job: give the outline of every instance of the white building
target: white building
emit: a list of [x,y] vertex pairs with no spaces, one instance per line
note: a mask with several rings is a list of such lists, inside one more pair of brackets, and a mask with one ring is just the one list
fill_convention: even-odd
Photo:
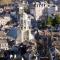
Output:
[[30,40],[31,28],[31,22],[30,15],[28,15],[28,14],[24,12],[24,6],[21,6],[20,4],[19,8],[20,18],[20,25],[19,27],[20,33],[18,37],[17,35],[16,44],[26,41],[24,40]]
[[23,41],[24,40],[29,40],[30,38],[29,37],[31,33],[31,20],[27,14],[25,13],[23,13],[23,20],[21,20],[21,25],[22,23],[21,27],[21,31],[23,36],[21,37]]
[[45,8],[47,8],[47,6],[48,6],[46,1],[42,1],[38,2],[34,2],[32,6],[29,7],[31,7],[30,11],[32,15],[33,14],[34,15],[36,20],[40,20],[39,19],[43,14]]
[[[17,41],[15,42],[19,43],[23,42],[27,40],[30,40],[31,36],[30,38],[31,34],[31,21],[29,17],[29,15],[24,12],[23,13],[23,14],[20,20],[20,36],[17,37]],[[20,38],[19,39],[19,37],[20,37]],[[18,40],[19,40],[19,41],[18,42]]]
[[7,50],[9,49],[7,39],[6,33],[2,31],[0,31],[0,49]]
[[5,17],[0,17],[0,27],[1,25],[5,26],[7,23],[7,22],[11,21],[11,18],[8,16],[3,16]]

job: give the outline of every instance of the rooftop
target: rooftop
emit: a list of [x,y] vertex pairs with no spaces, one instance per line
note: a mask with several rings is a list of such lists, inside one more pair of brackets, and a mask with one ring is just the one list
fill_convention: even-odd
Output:
[[0,31],[0,37],[6,37],[6,33],[2,31]]
[[11,4],[12,2],[12,0],[0,0],[0,4],[2,5]]
[[15,39],[17,36],[17,29],[13,27],[12,27],[7,34],[9,36]]

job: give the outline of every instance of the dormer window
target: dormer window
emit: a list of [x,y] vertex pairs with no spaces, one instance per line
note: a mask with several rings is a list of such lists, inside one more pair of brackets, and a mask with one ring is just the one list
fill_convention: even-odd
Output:
[[40,2],[36,2],[36,7],[39,7],[40,4],[38,3]]

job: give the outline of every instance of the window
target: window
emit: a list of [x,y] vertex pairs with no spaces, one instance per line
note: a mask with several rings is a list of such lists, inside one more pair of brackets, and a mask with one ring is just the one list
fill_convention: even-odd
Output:
[[40,3],[39,6],[40,8]]
[[7,46],[7,44],[4,45]]
[[26,27],[23,28],[26,29]]
[[1,44],[1,47],[3,47],[3,44]]
[[23,23],[25,29],[26,27],[26,21],[24,19],[24,25]]
[[1,43],[0,46],[1,48]]
[[21,25],[21,30],[23,26],[23,20],[21,20],[20,27]]
[[45,7],[45,4],[44,5]]
[[38,8],[38,3],[37,6]]
[[20,28],[23,29],[23,27]]
[[30,29],[31,25],[31,22],[29,20],[28,22],[28,26]]
[[5,48],[5,50],[8,50],[8,48]]
[[24,19],[24,25],[26,25],[26,21]]
[[38,4],[36,4],[36,7],[38,7]]
[[29,38],[29,31],[26,31],[24,34],[24,40],[28,40]]
[[21,24],[23,24],[23,20],[21,20]]
[[43,4],[40,5],[43,7]]

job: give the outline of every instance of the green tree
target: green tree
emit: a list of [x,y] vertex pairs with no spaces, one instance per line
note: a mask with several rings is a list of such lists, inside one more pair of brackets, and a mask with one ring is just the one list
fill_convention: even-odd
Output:
[[57,23],[56,16],[55,19],[52,19],[52,26],[55,26]]
[[42,28],[45,28],[46,27],[45,20],[42,24]]
[[52,26],[55,26],[56,24],[60,24],[60,15],[56,15],[54,19],[52,19]]
[[52,25],[52,19],[53,18],[49,17],[48,16],[47,25]]
[[60,24],[60,15],[56,15],[57,24]]
[[52,17],[48,17],[47,24],[47,25],[54,26],[57,24],[60,24],[60,15],[55,15],[55,16],[54,20]]

